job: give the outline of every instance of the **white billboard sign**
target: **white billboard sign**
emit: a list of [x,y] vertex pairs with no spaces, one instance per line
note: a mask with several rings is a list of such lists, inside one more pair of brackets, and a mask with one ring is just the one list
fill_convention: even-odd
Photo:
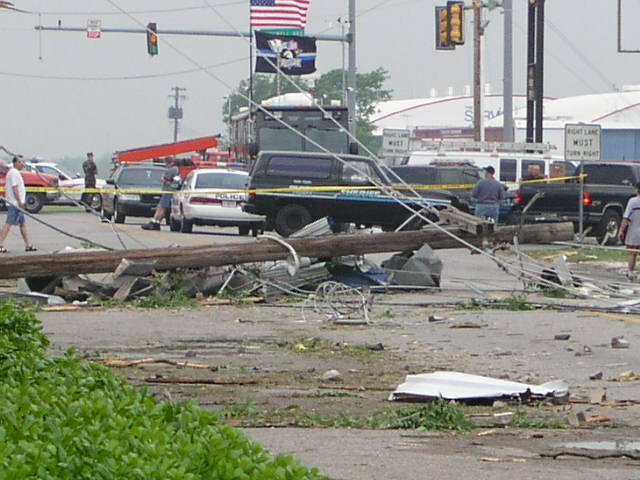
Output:
[[570,161],[600,161],[602,156],[601,147],[601,126],[597,124],[583,124],[565,124],[565,160]]

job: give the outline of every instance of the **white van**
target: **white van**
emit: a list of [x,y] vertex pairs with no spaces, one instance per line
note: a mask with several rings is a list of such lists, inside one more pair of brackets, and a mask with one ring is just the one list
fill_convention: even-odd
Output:
[[[535,178],[554,178],[572,175],[575,167],[571,162],[566,162],[561,156],[553,156],[548,153],[549,145],[533,144],[513,144],[486,142],[425,142],[426,147],[440,147],[413,151],[404,163],[405,165],[469,164],[481,168],[492,166],[495,170],[495,178],[506,185],[511,189],[517,189],[519,181]],[[466,151],[470,148],[482,148],[486,151]],[[525,150],[538,150],[541,153],[530,153]]]

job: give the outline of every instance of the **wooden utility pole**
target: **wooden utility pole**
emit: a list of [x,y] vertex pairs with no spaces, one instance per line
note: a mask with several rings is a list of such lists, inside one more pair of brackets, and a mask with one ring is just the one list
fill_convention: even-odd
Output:
[[[155,260],[155,270],[170,270],[178,268],[197,268],[287,259],[290,252],[282,245],[269,239],[262,239],[252,244],[243,243],[237,244],[111,251],[94,251],[9,257],[0,262],[0,278],[68,276],[80,274],[113,272],[123,259],[134,260]],[[299,256],[319,258],[358,254],[417,250],[425,244],[434,249],[462,247],[460,242],[441,230],[430,229],[426,230],[362,235],[341,235],[313,238],[292,238],[286,240],[296,251]],[[535,225],[524,225],[519,234],[519,243],[545,243],[574,239],[573,223],[566,222]],[[511,242],[519,229],[518,226],[496,227],[491,239],[496,242]],[[473,245],[482,245],[484,238],[467,232],[455,231],[456,235]]]
[[482,2],[479,0],[473,0],[474,24],[474,35],[473,39],[474,45],[474,81],[473,85],[474,89],[474,141],[484,141],[485,136],[484,133],[483,92],[482,57],[482,38],[484,28],[482,24]]

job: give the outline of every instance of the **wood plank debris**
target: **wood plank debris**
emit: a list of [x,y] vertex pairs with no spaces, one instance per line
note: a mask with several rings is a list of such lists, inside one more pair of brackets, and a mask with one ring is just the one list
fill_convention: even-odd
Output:
[[[0,265],[0,278],[67,276],[81,274],[114,272],[123,260],[154,260],[157,271],[185,268],[197,268],[286,259],[290,253],[288,249],[278,243],[264,239],[251,244],[251,248],[245,243],[214,245],[110,251],[73,251],[66,253],[7,257]],[[447,233],[437,229],[373,234],[337,235],[315,238],[291,238],[286,240],[300,256],[319,258],[358,254],[416,250],[427,243],[432,249],[453,248],[461,246],[459,241]],[[493,242],[511,242],[517,233],[519,243],[546,243],[573,239],[573,226],[570,222],[535,225],[513,226],[496,227],[490,238]],[[467,232],[456,230],[454,234],[474,246],[481,246],[486,239]]]

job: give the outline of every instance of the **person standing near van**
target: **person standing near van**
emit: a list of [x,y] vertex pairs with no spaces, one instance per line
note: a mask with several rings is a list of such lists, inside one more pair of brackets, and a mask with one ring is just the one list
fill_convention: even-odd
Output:
[[628,262],[628,269],[625,277],[632,282],[636,279],[635,269],[637,256],[640,249],[640,183],[635,184],[637,195],[628,200],[619,232],[619,240],[624,243],[629,253]]
[[492,220],[494,224],[497,224],[499,215],[499,206],[504,197],[504,188],[502,184],[494,178],[495,170],[491,165],[484,168],[485,174],[485,178],[480,180],[474,187],[471,193],[471,198],[475,205],[475,216],[482,218],[487,218]]
[[162,191],[167,192],[162,194],[154,215],[150,222],[141,226],[142,229],[147,230],[161,230],[160,222],[168,216],[166,215],[170,212],[173,193],[171,193],[174,189],[175,191],[174,182],[175,177],[179,176],[179,168],[176,166],[174,157],[165,157],[165,164],[167,169],[162,176]]

